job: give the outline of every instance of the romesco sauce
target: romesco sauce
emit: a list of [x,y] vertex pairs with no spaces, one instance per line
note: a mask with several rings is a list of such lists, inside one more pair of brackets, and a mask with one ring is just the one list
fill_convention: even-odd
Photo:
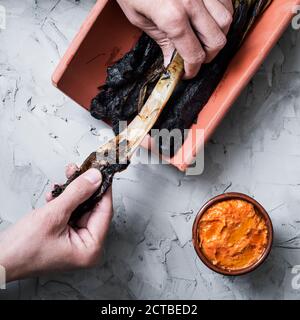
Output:
[[268,231],[265,219],[259,214],[251,203],[243,200],[226,200],[217,203],[208,208],[201,218],[198,227],[199,247],[207,259],[216,266],[222,269],[230,271],[238,270],[246,268],[257,262],[261,257],[265,251],[268,243]]

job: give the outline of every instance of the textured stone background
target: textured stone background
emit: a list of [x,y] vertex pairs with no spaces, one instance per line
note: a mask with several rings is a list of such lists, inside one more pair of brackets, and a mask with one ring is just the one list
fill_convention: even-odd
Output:
[[[300,292],[291,288],[291,267],[300,264],[300,164],[300,32],[290,29],[286,33],[221,125],[206,148],[204,175],[189,178],[169,166],[132,165],[128,171],[118,176],[114,183],[114,198],[115,216],[100,265],[94,269],[55,275],[10,284],[8,290],[0,293],[0,298],[69,299],[181,298],[202,299],[257,299],[300,298]],[[0,30],[0,155],[0,227],[4,228],[32,209],[44,203],[44,193],[51,181],[62,181],[64,165],[71,161],[79,162],[99,144],[98,130],[104,126],[51,86],[50,80],[51,73],[95,1],[53,0],[0,0],[7,10],[7,30]],[[206,200],[224,190],[244,192],[253,196],[264,205],[272,217],[275,229],[275,241],[271,256],[262,267],[250,275],[234,278],[223,277],[210,271],[197,259],[191,243],[191,228],[196,212]]]

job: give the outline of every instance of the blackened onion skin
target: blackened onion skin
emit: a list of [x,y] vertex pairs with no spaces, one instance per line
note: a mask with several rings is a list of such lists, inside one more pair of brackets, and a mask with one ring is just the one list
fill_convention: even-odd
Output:
[[70,177],[64,185],[55,185],[51,195],[55,198],[62,194],[69,184],[90,168],[96,168],[101,172],[102,176],[102,181],[101,185],[97,191],[86,201],[79,206],[72,214],[70,222],[76,223],[84,214],[92,210],[95,206],[102,198],[105,193],[109,188],[112,184],[113,178],[116,173],[124,170],[128,167],[129,163],[125,164],[111,164],[107,163],[102,165],[97,159],[97,155],[94,151],[84,162],[80,168]]
[[[137,115],[163,70],[163,57],[159,46],[147,35],[143,34],[133,49],[107,70],[107,77],[105,85],[101,88],[99,93],[92,101],[90,110],[94,118],[111,121],[115,134],[119,134],[119,121],[129,121]],[[266,5],[268,0],[249,1],[241,0],[235,9],[232,26],[228,34],[226,46],[212,62],[203,66],[197,76],[193,79],[181,82],[177,87],[162,113],[155,126],[156,130],[166,129],[170,131],[174,129],[181,129],[183,138],[182,143],[184,142],[184,129],[189,129],[196,120],[199,113],[208,101],[222,78],[232,58],[238,50],[250,26]],[[174,146],[161,143],[159,147],[161,153],[172,156],[176,151]]]
[[[164,71],[162,54],[158,45],[144,33],[133,49],[112,66],[108,68],[106,82],[104,86],[100,88],[100,92],[91,102],[91,113],[96,119],[111,120],[115,134],[119,134],[119,121],[123,120],[130,121],[136,116],[150,94],[159,78]],[[239,48],[249,28],[270,1],[268,0],[260,0],[254,1],[240,0],[236,6],[232,25],[228,35],[228,40],[226,46],[212,62],[203,66],[197,76],[193,80],[183,81],[179,84],[155,125],[155,129],[179,129],[183,131],[191,127],[198,115],[209,99],[222,78],[232,58]],[[111,185],[115,173],[125,170],[129,164],[110,164],[98,160],[96,152],[89,156],[78,171],[62,186],[56,185],[52,193],[53,197],[58,197],[73,180],[90,168],[96,168],[102,173],[102,184],[92,197],[77,208],[70,219],[74,224],[82,215],[91,210],[101,199],[103,195]],[[168,155],[173,155],[176,151],[173,145],[169,146],[162,143],[159,147],[161,152]]]

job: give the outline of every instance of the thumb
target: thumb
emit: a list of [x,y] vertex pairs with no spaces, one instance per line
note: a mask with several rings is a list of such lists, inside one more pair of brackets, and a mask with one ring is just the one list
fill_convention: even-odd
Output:
[[94,168],[92,168],[84,173],[71,183],[59,197],[52,201],[52,204],[58,209],[57,211],[64,214],[64,218],[69,219],[73,211],[82,203],[88,199],[94,194],[101,184],[102,178],[100,171]]

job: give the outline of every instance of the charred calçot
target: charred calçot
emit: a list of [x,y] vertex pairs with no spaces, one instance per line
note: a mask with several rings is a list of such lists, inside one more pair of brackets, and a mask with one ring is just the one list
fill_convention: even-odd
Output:
[[[100,92],[91,102],[91,115],[98,119],[111,121],[115,134],[119,134],[119,121],[129,121],[138,114],[140,109],[152,90],[163,69],[163,57],[160,48],[151,38],[143,34],[134,48],[107,70],[107,77],[105,85],[100,88]],[[227,45],[210,64],[203,65],[197,76],[193,80],[183,81],[179,84],[161,115],[154,128],[159,130],[164,129],[172,130],[181,129],[183,139],[181,145],[184,141],[184,129],[189,129],[195,121],[200,111],[206,104],[222,78],[230,61],[239,48],[244,37],[249,28],[269,2],[268,0],[240,0],[234,1],[235,9],[233,21],[228,37]],[[180,146],[170,145],[170,141],[161,141],[159,147],[161,153],[172,156]]]
[[106,192],[107,188],[111,185],[114,174],[123,170],[127,167],[131,158],[138,147],[155,123],[180,80],[184,72],[184,61],[178,53],[175,53],[165,72],[161,76],[146,102],[143,106],[139,113],[125,129],[118,135],[109,140],[88,157],[79,170],[69,179],[65,185],[61,186],[57,185],[52,193],[54,197],[59,196],[68,186],[76,178],[90,168],[97,168],[102,174],[103,181],[100,187],[97,191],[91,198],[76,209],[71,218],[71,222],[75,223],[82,214],[91,210],[97,202],[101,200],[102,195]]
[[108,190],[112,183],[113,178],[115,173],[120,172],[124,170],[128,167],[129,163],[125,164],[117,164],[119,163],[111,164],[109,162],[101,161],[97,160],[97,153],[93,152],[84,162],[80,168],[70,177],[64,185],[55,185],[51,195],[55,198],[58,197],[67,187],[68,185],[86,171],[91,168],[96,168],[101,172],[102,176],[102,182],[100,188],[95,192],[93,196],[83,203],[73,212],[71,220],[75,222],[85,213],[93,209],[97,203],[101,200],[106,191]]
[[[107,76],[106,83],[100,88],[100,92],[92,101],[90,110],[92,115],[97,119],[110,120],[115,134],[119,134],[119,121],[131,121],[139,112],[162,74],[165,70],[163,66],[163,57],[159,46],[144,33],[134,48],[107,70]],[[183,137],[181,143],[184,143],[184,130],[191,127],[201,110],[207,102],[222,78],[230,61],[240,46],[247,32],[257,17],[271,1],[269,0],[233,0],[235,8],[233,23],[229,32],[226,46],[212,62],[203,66],[198,74],[194,79],[180,82],[155,125],[155,129],[180,129]],[[62,186],[56,185],[52,193],[54,198],[59,196],[70,183],[89,168],[96,168],[102,173],[103,179],[102,185],[92,197],[76,209],[72,217],[74,222],[83,214],[92,209],[111,185],[115,173],[125,170],[129,164],[113,164],[99,160],[96,153],[92,153],[86,160],[78,171]],[[162,154],[173,155],[176,151],[174,145],[161,141],[159,147]]]

